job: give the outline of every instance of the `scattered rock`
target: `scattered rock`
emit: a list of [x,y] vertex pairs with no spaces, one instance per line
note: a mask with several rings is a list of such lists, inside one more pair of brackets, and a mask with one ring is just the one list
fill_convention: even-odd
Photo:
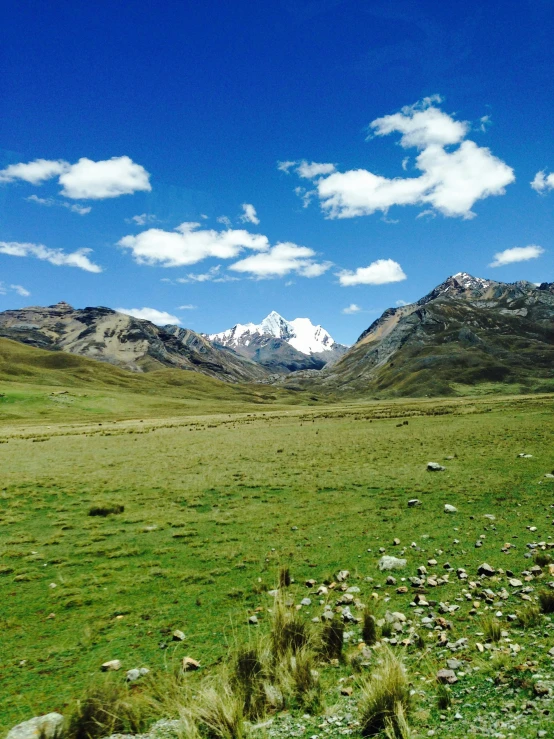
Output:
[[337,581],[342,582],[348,579],[350,574],[351,573],[347,570],[341,570],[337,575]]
[[462,667],[463,663],[460,660],[453,658],[447,660],[447,665],[450,670],[458,670]]
[[6,739],[54,739],[61,734],[63,726],[63,716],[55,712],[32,718],[13,727],[8,733]]
[[446,684],[454,684],[459,681],[455,673],[452,669],[442,669],[437,672],[436,678],[439,683]]
[[492,577],[495,573],[495,570],[490,565],[485,562],[480,565],[478,569],[478,574],[481,575],[488,577]]
[[175,630],[172,635],[173,642],[174,641],[184,641],[186,637],[184,633],[185,632],[183,632],[179,630]]
[[379,561],[378,566],[380,571],[386,571],[396,569],[401,569],[407,566],[407,560],[398,558],[393,556],[389,556],[385,555]]
[[257,616],[255,615],[251,615],[248,619],[248,623],[252,625],[258,625],[259,622]]
[[141,677],[149,674],[150,670],[144,667],[142,668],[136,668],[128,670],[126,674],[126,682],[133,682],[137,680]]
[[116,659],[116,660],[107,661],[101,665],[101,671],[105,672],[110,671],[117,671],[121,669],[121,661]]
[[533,455],[525,453],[520,453],[516,456],[519,458],[532,458]]
[[197,671],[200,667],[200,663],[196,660],[188,656],[185,656],[182,661],[182,667],[185,672],[190,671]]
[[427,465],[427,470],[430,471],[444,471],[445,467],[436,462],[428,462]]
[[444,507],[444,512],[447,513],[455,513],[457,512],[457,508],[454,506],[450,504],[445,504]]
[[408,507],[414,507],[421,506],[422,504],[420,500],[416,498],[415,498],[408,500]]

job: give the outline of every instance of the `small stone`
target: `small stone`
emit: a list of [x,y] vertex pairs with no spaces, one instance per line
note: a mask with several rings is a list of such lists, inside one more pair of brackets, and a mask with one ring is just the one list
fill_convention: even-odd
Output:
[[63,716],[55,711],[44,715],[32,718],[13,727],[7,734],[6,739],[54,739],[61,735],[63,727]]
[[526,453],[520,453],[516,456],[519,458],[532,458],[533,455]]
[[454,684],[459,681],[454,671],[450,669],[442,669],[437,672],[436,677],[437,681],[443,684]]
[[490,565],[485,562],[480,565],[478,569],[478,574],[481,575],[488,577],[492,577],[495,573],[495,570]]
[[105,672],[110,671],[116,671],[120,670],[121,666],[121,661],[116,659],[116,660],[107,661],[101,665],[101,671]]
[[516,578],[512,578],[508,581],[511,587],[522,587],[523,584],[522,581]]
[[252,625],[256,625],[259,623],[258,619],[256,615],[251,615],[248,619],[248,623]]
[[133,682],[139,679],[141,675],[140,670],[135,668],[127,671],[126,676],[126,681],[129,682]]
[[414,507],[421,506],[422,504],[420,500],[416,498],[415,498],[408,500],[408,507]]
[[394,538],[393,541],[393,545],[396,546],[401,544],[399,543],[401,543],[399,538]]
[[455,513],[457,512],[457,508],[454,506],[450,504],[445,504],[444,507],[444,512],[447,513]]
[[386,579],[386,581],[385,581],[387,585],[396,585],[396,581],[397,582],[395,577],[391,575],[389,575]]
[[340,690],[340,694],[344,696],[351,696],[354,689],[350,686],[342,686]]
[[182,667],[184,671],[197,671],[200,667],[200,663],[196,660],[188,656],[185,656],[182,661]]
[[313,579],[309,579],[305,581],[305,586],[309,588],[313,588],[316,584],[316,581]]
[[445,467],[436,462],[428,462],[427,465],[427,470],[430,471],[444,471]]
[[310,606],[312,601],[310,600],[312,599],[305,597],[307,598],[302,599],[300,604],[303,606]]
[[401,569],[407,566],[407,560],[385,555],[379,561],[378,566],[380,571],[383,571],[395,569]]
[[399,594],[404,594],[408,592],[408,588],[405,586],[401,586],[396,589],[396,593]]
[[550,689],[548,685],[542,682],[536,682],[533,687],[535,694],[540,697],[543,697],[550,694]]
[[348,579],[350,574],[351,573],[347,570],[341,570],[337,575],[337,581],[342,582]]
[[462,666],[463,663],[459,660],[454,658],[447,660],[447,665],[450,670],[459,670]]
[[185,633],[179,630],[175,630],[172,635],[173,642],[174,641],[184,641],[186,638]]

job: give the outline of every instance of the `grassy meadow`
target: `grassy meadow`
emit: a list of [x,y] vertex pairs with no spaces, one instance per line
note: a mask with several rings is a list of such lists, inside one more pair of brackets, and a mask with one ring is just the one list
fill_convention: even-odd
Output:
[[[525,557],[527,542],[551,542],[554,494],[552,442],[553,396],[376,402],[318,407],[299,406],[283,392],[280,406],[273,388],[257,388],[261,396],[240,414],[238,398],[215,399],[201,415],[202,400],[156,400],[155,394],[138,396],[135,406],[106,407],[121,391],[98,388],[78,403],[90,402],[95,412],[87,412],[77,403],[63,416],[49,386],[6,383],[0,386],[0,561],[0,728],[4,731],[20,721],[50,711],[65,713],[107,660],[120,659],[124,668],[112,678],[122,683],[126,669],[148,666],[153,677],[172,670],[185,655],[197,659],[203,667],[189,678],[193,683],[215,669],[233,646],[266,631],[279,569],[288,566],[294,581],[285,593],[298,607],[305,596],[312,602],[298,610],[309,621],[338,599],[336,590],[320,597],[303,584],[308,579],[331,583],[342,568],[350,571],[348,586],[356,586],[379,622],[387,611],[401,611],[409,622],[403,637],[418,633],[421,638],[393,648],[403,655],[412,687],[411,736],[479,736],[480,721],[511,720],[501,710],[508,698],[518,710],[511,730],[499,730],[504,736],[527,737],[548,724],[549,696],[537,698],[534,680],[554,680],[552,621],[543,615],[526,629],[505,617],[533,604],[548,582],[548,552],[544,553],[544,573],[532,580],[530,596],[507,584],[505,569],[517,576],[534,563]],[[361,636],[360,625],[346,625],[349,635],[342,662],[321,666],[325,711],[355,704],[363,674],[352,666]],[[437,629],[425,630],[420,620],[440,603],[457,605],[447,638],[470,640],[464,650],[454,653],[437,641]],[[462,676],[440,703],[435,675],[450,656],[463,660]],[[493,596],[466,595],[468,582],[455,577],[459,566],[475,581],[480,563],[487,562],[498,572],[481,587],[494,589]],[[453,567],[447,585],[415,589],[408,580],[422,564],[442,575],[446,561]],[[486,641],[480,614],[496,617],[505,635],[480,652],[475,644]],[[406,570],[380,573],[376,565],[383,552],[407,558]],[[333,736],[316,716],[298,736]],[[94,506],[123,505],[124,511],[105,516],[89,514]],[[410,604],[416,592],[424,593],[430,604],[418,614]],[[432,474],[425,469],[428,461],[443,463],[447,470]],[[184,642],[171,641],[175,628],[186,633]],[[508,600],[497,600],[501,587],[510,592]],[[408,508],[407,500],[419,497],[420,507]],[[444,514],[446,503],[457,507],[457,514]],[[352,696],[340,694],[345,684],[353,686]],[[226,392],[248,394],[251,390],[230,387]],[[385,584],[388,573],[397,577],[395,586]],[[351,733],[359,734],[354,710]],[[259,625],[247,623],[257,613]]]

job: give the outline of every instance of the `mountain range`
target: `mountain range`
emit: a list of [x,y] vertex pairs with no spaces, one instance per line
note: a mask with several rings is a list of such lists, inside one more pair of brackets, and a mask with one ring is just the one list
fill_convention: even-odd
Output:
[[176,326],[161,326],[103,307],[76,309],[63,302],[47,307],[31,307],[0,313],[0,336],[38,348],[72,353],[115,365],[136,372],[147,372],[165,367],[196,371],[232,383],[276,383],[291,388],[305,388],[324,393],[348,393],[376,396],[407,396],[464,394],[478,387],[494,390],[510,385],[522,391],[554,390],[554,283],[535,284],[523,281],[510,284],[477,278],[463,272],[451,276],[414,304],[388,309],[362,333],[351,349],[334,341],[327,331],[304,317],[288,321],[274,311],[259,324],[238,324],[220,333],[204,335]]
[[308,318],[297,318],[289,322],[273,310],[260,324],[238,324],[222,332],[209,335],[208,338],[218,347],[230,348],[240,355],[253,360],[275,372],[288,372],[306,369],[318,370],[337,361],[349,348],[336,342],[321,325],[314,326]]
[[481,384],[519,384],[521,389],[554,390],[554,283],[535,284],[524,281],[509,284],[475,277],[463,272],[450,277],[415,303],[387,310],[363,332],[354,345],[340,361],[309,380],[334,390],[409,396],[462,394],[465,389]]

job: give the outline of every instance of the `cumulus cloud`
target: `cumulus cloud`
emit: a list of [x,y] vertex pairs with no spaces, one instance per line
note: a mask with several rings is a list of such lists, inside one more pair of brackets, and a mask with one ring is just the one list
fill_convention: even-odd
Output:
[[32,294],[26,289],[20,285],[12,284],[7,286],[2,282],[0,282],[0,295],[5,295],[11,291],[16,292],[19,296],[26,297],[30,296]]
[[379,285],[402,281],[406,279],[406,275],[399,264],[391,259],[380,259],[375,261],[366,267],[359,267],[355,271],[349,270],[343,270],[337,274],[341,286],[351,286],[363,284],[368,285]]
[[288,174],[293,167],[298,176],[307,179],[313,179],[333,173],[336,169],[334,164],[328,163],[309,162],[305,160],[301,160],[300,162],[294,161],[289,161],[277,162],[277,169]]
[[73,204],[51,198],[41,198],[35,195],[32,195],[24,199],[31,202],[48,207],[63,207],[80,215],[85,215],[91,212],[92,207],[87,207],[77,204]]
[[284,172],[288,174],[290,169],[297,163],[294,161],[286,160],[288,161],[279,161],[277,162],[277,166],[278,170]]
[[546,174],[547,173],[543,170],[537,173],[531,183],[531,187],[537,192],[544,194],[548,191],[554,189],[554,173]]
[[176,267],[194,264],[208,257],[223,259],[235,258],[244,249],[263,250],[270,247],[266,235],[252,234],[242,229],[218,231],[211,229],[201,229],[199,223],[185,221],[172,232],[155,228],[149,229],[136,235],[127,235],[118,242],[119,246],[131,250],[133,257],[138,264],[159,265],[166,267]]
[[530,245],[523,247],[517,247],[509,248],[501,252],[494,253],[494,261],[488,266],[493,267],[499,267],[514,263],[531,260],[540,257],[545,251],[541,246],[535,245]]
[[0,171],[0,182],[11,182],[17,180],[21,180],[38,186],[47,180],[60,175],[68,170],[71,165],[67,162],[62,160],[52,160],[38,159],[28,163],[19,163],[11,165]]
[[229,217],[223,215],[218,217],[217,217],[216,221],[221,224],[225,226],[227,227],[225,228],[231,229],[232,227],[232,223]]
[[320,276],[331,266],[330,262],[319,263],[312,258],[316,256],[316,252],[307,247],[297,245],[289,242],[279,243],[267,250],[247,257],[231,265],[229,269],[239,272],[248,273],[259,279],[284,276],[291,273],[295,273],[301,276],[310,278]]
[[248,222],[257,225],[260,223],[255,207],[251,204],[245,203],[242,205],[243,213],[240,217],[241,222]]
[[[400,112],[374,120],[370,125],[370,138],[399,133],[401,148],[416,148],[419,152],[415,159],[415,167],[421,172],[420,176],[388,178],[362,168],[341,172],[333,170],[326,176],[319,172],[313,178],[322,209],[328,218],[348,218],[387,211],[393,205],[429,206],[449,217],[473,218],[475,214],[470,210],[478,200],[491,196],[504,194],[506,186],[516,180],[512,168],[493,155],[488,148],[479,146],[466,138],[470,128],[467,122],[459,121],[436,106],[442,101],[437,95],[410,106],[403,107]],[[295,171],[301,176],[308,176],[308,169],[301,175],[299,166]]]
[[115,308],[116,311],[133,317],[149,321],[157,325],[180,324],[180,319],[176,316],[164,311],[160,311],[156,309],[147,307],[141,308],[133,308],[129,309],[123,308]]
[[137,164],[128,156],[112,157],[108,160],[94,161],[84,157],[74,164],[61,160],[49,160],[39,159],[32,162],[10,165],[0,172],[0,182],[9,182],[20,180],[38,185],[57,176],[59,183],[62,187],[61,194],[71,199],[104,199],[117,197],[139,191],[150,191],[149,173],[141,165]]
[[349,315],[359,313],[362,309],[356,304],[352,303],[347,307],[343,309],[342,308],[342,313],[345,314]]
[[40,260],[48,261],[50,263],[57,266],[70,266],[79,268],[89,272],[98,273],[102,272],[102,268],[91,262],[87,255],[93,250],[83,248],[71,253],[66,253],[60,249],[50,249],[41,244],[13,242],[2,242],[0,244],[0,254],[4,254],[17,257],[34,257]]

